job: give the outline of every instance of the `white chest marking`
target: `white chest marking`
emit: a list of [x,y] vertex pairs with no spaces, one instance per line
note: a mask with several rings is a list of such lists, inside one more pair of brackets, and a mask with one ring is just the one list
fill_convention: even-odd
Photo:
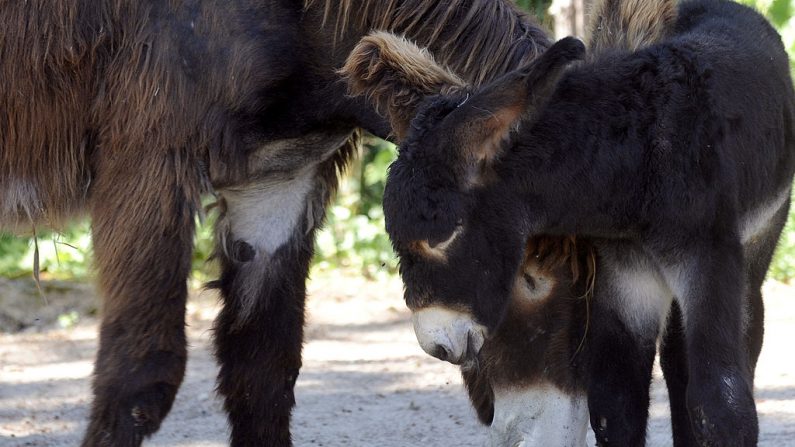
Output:
[[539,447],[543,446],[580,447],[586,445],[586,437],[589,419],[587,400],[585,395],[569,395],[548,383],[525,388],[511,387],[494,389],[494,418],[490,429],[488,446],[493,447]]

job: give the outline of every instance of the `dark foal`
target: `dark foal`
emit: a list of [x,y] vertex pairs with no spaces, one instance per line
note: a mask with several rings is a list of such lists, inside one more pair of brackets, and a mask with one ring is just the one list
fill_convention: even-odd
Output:
[[232,446],[290,446],[289,420],[294,401],[293,387],[300,368],[305,285],[315,235],[340,170],[355,151],[360,127],[386,138],[391,126],[361,99],[350,98],[336,72],[356,42],[374,27],[400,32],[430,47],[468,83],[480,84],[516,68],[549,46],[546,36],[507,0],[200,0],[168,1],[140,0],[31,0],[0,3],[0,226],[15,231],[58,224],[83,211],[91,216],[100,292],[104,298],[100,343],[93,382],[94,400],[84,446],[136,446],[157,430],[170,408],[184,374],[186,355],[184,313],[194,227],[202,193],[213,192],[218,196],[217,253],[223,272],[213,285],[220,290],[224,305],[215,325],[214,340],[220,368],[217,385],[231,424]]
[[[571,63],[585,58],[582,43],[564,38],[533,63],[481,88],[445,85],[435,94],[413,99],[413,108],[392,116],[412,117],[397,160],[391,168],[384,201],[388,230],[401,260],[407,304],[412,308],[422,346],[430,353],[462,361],[471,356],[506,317],[511,288],[522,259],[522,243],[532,234],[575,234],[604,241],[597,246],[599,272],[593,295],[603,313],[591,329],[594,357],[587,377],[608,379],[587,388],[591,423],[600,444],[638,446],[645,441],[625,428],[626,405],[641,399],[631,381],[646,380],[652,364],[654,343],[675,299],[682,313],[662,350],[679,350],[678,361],[663,366],[678,375],[675,425],[691,427],[677,442],[709,446],[751,446],[757,443],[758,426],[753,395],[753,368],[761,347],[761,283],[787,215],[795,162],[793,131],[795,103],[787,56],[775,30],[757,12],[725,0],[691,0],[680,3],[678,18],[670,35],[659,43],[637,51],[606,52],[572,68]],[[359,89],[379,104],[389,105],[412,88],[388,82],[406,75],[392,75]]]
[[[642,445],[645,438],[648,416],[650,376],[647,365],[656,352],[654,342],[641,347],[626,336],[606,338],[603,328],[615,325],[609,308],[592,299],[597,286],[598,247],[606,242],[562,237],[541,236],[530,238],[524,251],[522,264],[513,281],[504,319],[485,341],[477,356],[465,360],[460,369],[472,403],[482,423],[489,426],[490,445],[497,446],[581,446],[585,444],[589,417],[588,406],[599,407],[618,403],[623,406],[622,419],[614,421],[626,432],[613,445]],[[674,446],[695,446],[683,401],[685,393],[682,383],[685,369],[684,352],[681,347],[681,315],[675,302],[662,335],[661,363],[669,390]],[[591,377],[594,363],[603,362],[604,350],[617,349],[626,354],[635,351],[634,369],[617,374],[620,379],[630,379],[619,385],[632,391],[623,394],[634,398],[619,400],[609,393],[618,385],[613,382],[616,374],[608,371],[601,377]],[[591,400],[601,398],[603,403],[589,402],[589,395]]]
[[462,364],[462,374],[472,402],[481,421],[490,426],[490,446],[585,446],[588,422],[587,371],[583,366],[588,354],[590,314],[595,303],[591,302],[595,269],[595,252],[589,243],[569,237],[536,237],[529,240],[524,253],[524,260],[513,283],[505,318],[485,342],[477,357]]

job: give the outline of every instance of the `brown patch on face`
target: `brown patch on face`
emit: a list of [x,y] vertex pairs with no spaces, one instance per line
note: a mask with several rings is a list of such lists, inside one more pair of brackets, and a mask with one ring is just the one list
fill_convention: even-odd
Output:
[[430,246],[427,240],[423,240],[421,241],[414,241],[409,244],[409,249],[423,258],[439,262],[447,262],[447,257],[445,252]]
[[595,271],[594,251],[590,245],[573,237],[537,237],[528,241],[525,253],[525,261],[517,276],[508,313],[504,321],[486,342],[481,352],[481,369],[494,386],[526,386],[541,383],[551,383],[563,390],[581,390],[584,386],[578,375],[576,357],[586,332],[588,315],[587,297],[592,288]]
[[409,249],[413,252],[427,259],[439,262],[447,262],[447,251],[452,243],[457,239],[461,232],[461,228],[457,228],[448,239],[442,242],[432,245],[426,240],[415,241],[409,244]]

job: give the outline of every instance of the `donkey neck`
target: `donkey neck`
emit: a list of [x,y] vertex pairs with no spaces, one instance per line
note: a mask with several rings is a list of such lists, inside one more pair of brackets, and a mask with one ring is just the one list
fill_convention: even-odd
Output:
[[596,237],[630,236],[642,222],[641,209],[632,205],[644,202],[644,193],[653,179],[649,177],[648,146],[667,136],[670,130],[652,125],[663,116],[664,101],[648,97],[652,92],[636,79],[641,76],[635,71],[617,69],[611,72],[602,66],[587,66],[570,71],[560,82],[556,91],[534,121],[523,123],[510,148],[497,167],[500,182],[492,187],[503,191],[493,197],[513,197],[513,203],[521,203],[524,209],[515,216],[527,224],[529,233],[575,234]]

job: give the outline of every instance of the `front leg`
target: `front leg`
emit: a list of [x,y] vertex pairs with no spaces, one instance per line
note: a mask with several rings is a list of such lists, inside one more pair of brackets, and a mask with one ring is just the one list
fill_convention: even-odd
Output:
[[224,306],[215,323],[215,353],[221,367],[218,378],[218,391],[224,398],[231,428],[231,446],[291,446],[290,425],[291,412],[295,403],[294,386],[300,369],[304,319],[305,284],[312,255],[314,230],[321,219],[329,188],[315,166],[293,174],[289,177],[262,181],[222,190],[220,204],[222,214],[218,223],[218,253],[222,266],[221,279],[214,284],[220,289]]
[[592,426],[599,446],[624,446],[639,447],[645,445],[651,376],[660,322],[668,312],[672,298],[661,277],[645,255],[628,243],[612,242],[599,248],[599,272],[593,298],[587,340],[588,401]]
[[681,310],[678,304],[673,304],[669,315],[660,346],[660,363],[664,376],[668,392],[670,409],[673,441],[674,447],[698,447],[691,425],[686,399],[686,392],[688,381],[688,364]]
[[187,353],[184,326],[187,280],[190,269],[194,219],[199,205],[199,175],[191,170],[193,164],[172,152],[142,156],[138,151],[118,152],[100,159],[91,197],[92,231],[96,263],[99,275],[99,288],[104,298],[99,348],[93,384],[94,395],[90,423],[83,443],[84,447],[135,447],[157,430],[169,411],[184,374]]

